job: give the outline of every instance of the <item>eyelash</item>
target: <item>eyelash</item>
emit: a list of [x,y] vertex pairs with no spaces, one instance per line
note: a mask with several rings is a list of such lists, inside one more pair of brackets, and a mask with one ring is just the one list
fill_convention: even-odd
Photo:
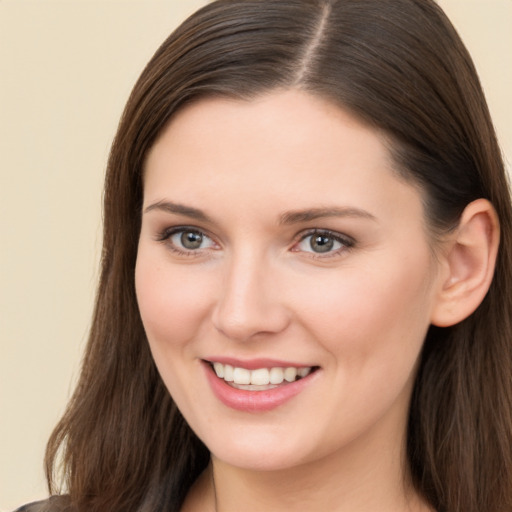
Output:
[[305,242],[307,239],[315,236],[328,238],[341,245],[338,249],[326,251],[325,253],[312,251],[302,251],[309,254],[311,258],[322,259],[338,256],[344,252],[349,251],[355,247],[356,242],[353,238],[343,234],[329,230],[323,229],[314,229],[300,233],[297,238],[297,241],[292,249],[295,252],[299,252],[299,249],[293,249],[301,243]]
[[163,231],[158,234],[157,241],[165,243],[171,251],[181,256],[191,257],[198,256],[201,249],[195,250],[191,249],[181,248],[171,241],[171,239],[174,235],[188,233],[192,233],[200,235],[204,238],[211,240],[213,242],[212,238],[206,234],[203,230],[189,226],[176,226],[178,227],[164,229]]
[[[315,228],[298,234],[292,247],[292,252],[303,252],[308,254],[310,258],[321,259],[337,256],[344,252],[349,251],[355,247],[356,242],[352,237],[328,230]],[[212,238],[202,230],[191,226],[179,226],[172,228],[168,228],[159,233],[157,237],[157,241],[167,244],[170,250],[182,256],[191,257],[198,256],[203,249],[199,248],[197,250],[191,249],[181,248],[170,240],[174,235],[188,233],[198,234],[204,239],[209,239],[214,245],[215,243]],[[320,252],[300,250],[297,246],[313,236],[329,238],[335,242],[340,244],[340,247],[334,250],[329,250],[324,253]]]

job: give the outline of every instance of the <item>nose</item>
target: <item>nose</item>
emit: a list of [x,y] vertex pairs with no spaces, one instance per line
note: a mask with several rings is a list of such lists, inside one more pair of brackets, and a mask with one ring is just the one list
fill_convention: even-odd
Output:
[[276,270],[272,271],[271,266],[253,253],[239,256],[226,265],[223,284],[212,314],[212,320],[216,329],[225,336],[232,340],[242,342],[279,333],[286,329],[290,319],[290,314],[283,300],[283,289],[279,286],[280,280],[276,276]]

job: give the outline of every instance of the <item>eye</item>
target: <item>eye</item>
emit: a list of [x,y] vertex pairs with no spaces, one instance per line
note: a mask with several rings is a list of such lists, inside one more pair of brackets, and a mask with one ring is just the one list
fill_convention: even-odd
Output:
[[339,234],[327,231],[321,231],[317,230],[303,236],[297,245],[295,250],[317,254],[336,253],[348,249],[354,245],[354,241],[349,237]]
[[170,248],[175,251],[182,253],[188,253],[216,247],[214,241],[202,231],[192,228],[178,227],[166,230],[159,236],[159,240],[163,242],[167,242]]
[[192,231],[188,230],[174,233],[170,238],[171,242],[175,245],[180,246],[188,250],[196,250],[202,248],[203,242],[210,240],[203,233],[196,231]]

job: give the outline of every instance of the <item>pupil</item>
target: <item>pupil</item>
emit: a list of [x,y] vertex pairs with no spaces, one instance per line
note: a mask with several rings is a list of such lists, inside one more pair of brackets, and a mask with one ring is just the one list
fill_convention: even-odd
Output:
[[203,238],[202,234],[195,232],[184,232],[181,236],[181,242],[183,246],[187,249],[197,249],[201,246]]
[[320,235],[311,238],[310,244],[312,249],[316,252],[321,252],[319,253],[327,252],[333,249],[334,241],[331,237]]

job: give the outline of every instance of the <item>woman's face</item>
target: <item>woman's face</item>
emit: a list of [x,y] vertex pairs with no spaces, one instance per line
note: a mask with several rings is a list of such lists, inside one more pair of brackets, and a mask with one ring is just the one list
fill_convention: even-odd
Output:
[[185,108],[171,122],[150,152],[145,167],[143,215],[136,270],[136,288],[141,315],[155,362],[166,385],[188,423],[218,460],[240,467],[266,470],[287,468],[324,459],[401,448],[416,365],[435,302],[439,278],[425,226],[420,193],[393,173],[389,155],[379,135],[334,105],[297,90],[270,93],[251,101],[208,98]]

